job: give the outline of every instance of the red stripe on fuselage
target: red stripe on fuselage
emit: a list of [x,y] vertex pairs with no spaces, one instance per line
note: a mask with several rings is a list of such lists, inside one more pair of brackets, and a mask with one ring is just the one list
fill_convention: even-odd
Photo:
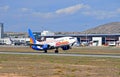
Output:
[[62,42],[58,42],[57,41],[56,46],[66,45],[70,43],[68,41],[64,41]]

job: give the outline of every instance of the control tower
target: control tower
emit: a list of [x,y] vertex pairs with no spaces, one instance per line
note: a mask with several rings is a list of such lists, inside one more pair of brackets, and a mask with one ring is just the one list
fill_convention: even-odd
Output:
[[4,34],[3,23],[0,23],[0,38],[3,38],[4,36]]

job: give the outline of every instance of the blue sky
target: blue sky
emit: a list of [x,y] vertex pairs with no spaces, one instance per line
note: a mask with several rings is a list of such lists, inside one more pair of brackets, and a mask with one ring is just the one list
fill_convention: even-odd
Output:
[[5,31],[22,32],[26,32],[28,28],[30,28],[34,31],[48,30],[56,32],[59,31],[69,32],[73,32],[77,31],[78,32],[83,31],[87,29],[96,27],[97,26],[111,22],[119,22],[120,20],[120,0],[0,0],[0,23],[4,23],[4,25]]

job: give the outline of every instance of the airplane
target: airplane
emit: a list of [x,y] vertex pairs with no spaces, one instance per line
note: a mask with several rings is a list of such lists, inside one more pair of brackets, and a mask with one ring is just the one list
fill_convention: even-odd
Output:
[[67,50],[71,49],[71,48],[77,40],[76,39],[75,37],[62,37],[51,40],[46,41],[48,40],[44,41],[42,41],[40,42],[36,40],[31,30],[29,29],[28,28],[28,32],[30,39],[30,47],[34,50],[44,51],[44,53],[47,53],[47,50],[54,49],[55,49],[55,53],[56,53],[60,52],[58,50],[58,48],[62,48],[62,50]]

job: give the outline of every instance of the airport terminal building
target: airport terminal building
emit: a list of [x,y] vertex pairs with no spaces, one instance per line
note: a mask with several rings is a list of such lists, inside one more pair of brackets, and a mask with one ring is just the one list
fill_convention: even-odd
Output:
[[[76,37],[77,41],[77,45],[80,46],[120,46],[120,34],[86,34],[88,35],[84,34],[79,34],[81,35],[54,35],[50,36],[52,35],[46,36],[48,35],[45,36],[35,35],[35,38],[39,41],[41,41],[41,39],[49,40],[61,37],[69,36]],[[0,38],[0,43],[7,44],[13,44],[13,40],[15,45],[16,42],[17,43],[22,43],[20,44],[24,43],[24,44],[29,42],[29,37],[25,38]]]
[[120,46],[120,34],[81,34],[77,35],[61,35],[47,36],[40,36],[42,37],[46,37],[46,39],[51,38],[51,39],[56,38],[68,36],[76,37],[77,39],[77,44],[79,44],[81,46]]
[[[42,35],[38,35],[41,33],[39,32],[40,33],[34,32],[34,34],[35,38],[39,41],[41,41],[41,39],[47,40],[51,40],[52,38],[52,40],[56,38],[68,36],[76,37],[77,41],[76,45],[79,46],[120,46],[120,34],[87,34],[73,35],[44,35],[46,36]],[[25,44],[25,46],[27,42],[28,44],[30,39],[28,38],[30,37],[21,37],[13,38],[9,38],[5,37],[7,38],[0,38],[0,44],[7,44],[12,45],[10,44],[14,45]]]
[[[67,35],[56,35],[52,32],[48,31],[45,31],[41,32],[33,32],[33,33],[35,37],[38,41],[41,41],[41,39],[49,40],[53,39],[52,40],[56,38],[68,36],[76,37],[77,41],[76,45],[77,44],[79,46],[120,46],[120,34],[79,34],[75,35],[77,34]],[[9,36],[5,37],[3,26],[3,23],[0,23],[0,45],[4,45],[2,44],[9,45],[25,45],[30,42],[28,41],[30,40],[28,35],[25,34],[25,36],[23,32],[22,34],[20,33],[21,34],[17,33],[17,34],[15,33],[12,34],[12,38],[9,32]]]

